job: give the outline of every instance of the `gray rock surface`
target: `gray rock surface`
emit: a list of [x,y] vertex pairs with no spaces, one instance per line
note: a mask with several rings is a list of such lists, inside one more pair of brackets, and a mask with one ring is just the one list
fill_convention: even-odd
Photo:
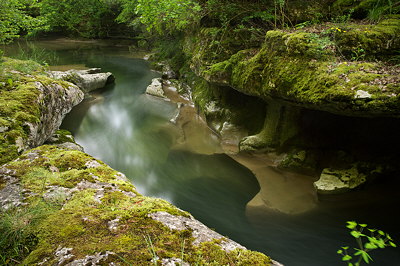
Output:
[[158,78],[154,78],[156,79],[153,79],[151,84],[146,88],[146,94],[152,95],[157,97],[166,98],[163,88],[162,79]]
[[361,90],[357,90],[355,95],[355,99],[368,99],[372,97],[372,95],[366,91]]
[[224,237],[218,233],[212,230],[197,220],[192,217],[175,216],[166,212],[161,211],[159,212],[151,213],[149,216],[153,219],[159,221],[172,230],[192,230],[192,236],[196,239],[193,241],[193,245],[200,245],[201,243],[221,239],[220,245],[222,249],[228,252],[233,250],[237,248],[242,249],[247,249],[239,244],[231,240]]
[[53,78],[64,80],[72,83],[76,85],[82,89],[86,93],[94,90],[99,89],[104,87],[115,80],[115,77],[109,72],[101,72],[101,68],[92,68],[85,70],[79,70],[57,71],[51,71],[50,74]]
[[40,93],[40,94],[37,100],[41,107],[40,123],[33,123],[25,122],[25,124],[30,131],[28,139],[20,139],[19,144],[21,151],[42,145],[59,127],[64,117],[72,108],[83,100],[84,96],[83,92],[75,85],[71,84],[66,88],[56,83],[52,83],[48,85],[44,85],[38,81],[35,84]]

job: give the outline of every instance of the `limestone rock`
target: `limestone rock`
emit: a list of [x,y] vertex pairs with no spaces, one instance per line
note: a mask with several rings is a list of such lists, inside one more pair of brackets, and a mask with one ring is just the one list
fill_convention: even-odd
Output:
[[221,136],[221,144],[223,147],[225,152],[229,154],[237,154],[239,151],[239,144],[241,140],[242,139],[249,134],[248,133],[244,128],[227,122],[224,122],[222,128],[220,132]]
[[148,215],[155,220],[159,221],[172,230],[176,230],[180,231],[185,230],[191,230],[194,238],[193,245],[199,245],[202,243],[217,240],[223,240],[219,245],[226,251],[231,251],[237,248],[245,250],[246,248],[235,242],[231,240],[225,238],[221,235],[214,231],[213,231],[200,222],[196,220],[192,217],[188,217],[178,216],[172,215],[166,212],[156,212]]
[[146,88],[146,94],[152,95],[157,97],[166,98],[163,88],[162,79],[158,78],[154,78],[156,79],[153,79],[151,84]]
[[[55,207],[41,216],[41,222],[25,226],[34,226],[31,231],[38,232],[38,244],[22,263],[28,265],[119,265],[128,262],[134,265],[147,265],[152,258],[156,264],[171,265],[178,263],[189,265],[194,261],[186,261],[200,252],[205,255],[200,260],[199,265],[206,265],[211,261],[219,265],[226,265],[220,260],[226,260],[226,256],[236,265],[242,265],[250,260],[252,265],[279,265],[263,254],[251,251],[213,231],[187,213],[177,208],[164,200],[142,196],[136,190],[132,184],[126,181],[124,175],[97,161],[93,157],[78,151],[65,149],[52,145],[44,145],[25,153],[15,160],[0,168],[0,196],[4,195],[5,188],[3,182],[10,175],[13,179],[5,185],[14,188],[18,185],[17,194],[30,195],[29,201],[26,197],[17,199],[15,203],[27,201],[23,208],[36,208],[34,203],[40,200],[55,203]],[[168,254],[162,251],[164,243],[168,243]],[[148,251],[153,247],[157,252],[156,257]],[[18,208],[10,211],[18,211],[19,204],[13,204]],[[177,258],[184,256],[185,261]],[[185,246],[182,252],[182,240]],[[142,243],[148,241],[147,246]]]
[[314,183],[315,187],[319,193],[324,194],[334,194],[346,192],[357,187],[362,184],[366,182],[366,176],[358,171],[357,167],[355,165],[351,168],[342,170],[327,168],[323,169],[319,180]]
[[64,80],[72,83],[76,85],[80,88],[86,93],[91,91],[105,87],[108,84],[113,82],[116,78],[109,72],[101,72],[101,68],[93,68],[85,70],[79,70],[57,71],[51,71],[50,74],[53,78],[58,79]]
[[51,137],[47,139],[46,144],[53,144],[59,147],[71,150],[84,151],[83,147],[76,143],[74,138],[72,135],[72,133],[66,130],[57,130]]

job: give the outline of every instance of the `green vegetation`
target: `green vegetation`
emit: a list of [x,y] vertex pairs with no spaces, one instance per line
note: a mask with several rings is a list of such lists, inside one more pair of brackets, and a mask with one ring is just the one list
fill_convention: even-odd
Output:
[[114,28],[118,28],[117,24],[115,20],[120,11],[120,1],[116,0],[112,1],[106,0],[84,0],[80,1],[68,0],[64,1],[52,0],[44,0],[39,2],[40,17],[45,21],[48,27],[47,30],[65,32],[65,33],[88,38],[99,37],[107,37],[111,35]]
[[161,259],[170,258],[180,258],[189,263],[200,265],[226,265],[230,263],[237,265],[270,265],[270,259],[261,253],[244,250],[223,251],[219,245],[222,240],[202,243],[199,247],[192,244],[194,239],[191,230],[171,230],[158,221],[152,219],[149,214],[160,211],[164,211],[176,216],[189,217],[189,214],[178,209],[164,200],[145,197],[137,193],[134,186],[122,178],[121,174],[82,152],[69,150],[49,145],[45,145],[24,153],[19,159],[5,165],[6,169],[14,171],[13,176],[18,179],[25,190],[26,207],[4,211],[0,219],[0,228],[7,236],[1,247],[1,258],[14,264],[20,262],[27,265],[34,264],[44,261],[49,264],[57,263],[60,259],[54,254],[60,247],[70,248],[74,260],[82,259],[86,256],[108,251],[113,252],[107,260],[135,265],[159,264]]
[[39,107],[36,103],[39,92],[34,89],[34,79],[25,75],[28,73],[34,73],[38,74],[43,73],[44,67],[33,61],[23,61],[12,59],[5,59],[0,66],[0,126],[3,130],[0,134],[0,164],[4,163],[16,157],[22,148],[18,144],[22,139],[26,139],[29,134],[29,129],[23,125],[27,122],[34,123],[39,121],[40,113]]
[[0,265],[11,265],[20,264],[25,257],[33,250],[37,244],[38,240],[36,236],[36,230],[38,226],[44,219],[47,216],[54,211],[57,206],[48,203],[44,201],[38,201],[28,206],[20,208],[14,208],[7,210],[0,210],[0,236],[1,234],[0,243]]
[[[366,0],[308,1],[292,0],[92,0],[72,1],[44,0],[40,1],[4,0],[0,4],[0,43],[7,43],[21,36],[31,37],[49,32],[87,38],[124,37],[137,38],[139,46],[152,46],[157,53],[155,58],[167,61],[192,87],[195,101],[204,110],[211,101],[216,101],[222,108],[210,115],[239,124],[243,123],[255,135],[243,140],[241,148],[253,150],[284,147],[297,132],[295,121],[300,120],[287,104],[345,115],[400,116],[399,94],[400,6],[399,1],[385,0]],[[50,146],[43,146],[21,156],[19,161],[9,163],[6,167],[14,171],[28,197],[24,198],[25,207],[1,210],[0,227],[0,264],[47,262],[53,264],[58,261],[54,254],[60,245],[73,248],[72,254],[77,259],[100,252],[113,251],[112,260],[129,264],[157,264],[160,258],[179,258],[193,264],[223,264],[264,265],[270,263],[270,259],[259,253],[237,250],[227,253],[218,246],[218,241],[193,246],[190,230],[170,232],[164,225],[149,218],[148,214],[157,211],[166,211],[177,216],[189,216],[165,201],[140,196],[131,184],[120,179],[117,172],[83,153]],[[52,82],[45,74],[46,68],[36,62],[2,58],[0,64],[0,165],[18,157],[29,146],[25,141],[30,133],[29,123],[39,123],[41,107],[34,83],[48,84]],[[344,246],[339,252],[345,261],[355,260],[354,265],[371,261],[369,251],[395,245],[389,235],[378,230],[367,229],[366,225],[349,222],[348,226],[360,246],[353,251]],[[297,169],[308,173],[316,169],[312,155],[306,150],[292,151],[279,167],[283,169]],[[255,100],[233,96],[231,88],[264,100],[255,104]],[[45,64],[49,56],[37,50],[35,60]],[[109,222],[118,220],[117,231],[109,230]],[[61,142],[69,140],[67,132],[58,132]],[[73,190],[79,184],[89,184],[87,188]],[[87,163],[94,161],[99,165],[94,168],[88,167]],[[275,106],[270,99],[281,100]],[[1,179],[0,188],[7,185]],[[26,53],[19,56],[26,60]],[[106,187],[95,187],[100,183]],[[363,238],[369,242],[361,244]]]
[[35,31],[43,29],[44,25],[44,21],[40,18],[36,17],[35,16],[37,5],[36,1],[10,0],[2,0],[0,3],[0,44],[9,42],[14,39],[19,37],[21,33],[26,33],[31,34]]
[[[370,254],[371,251],[377,249],[382,249],[386,247],[397,247],[390,235],[380,230],[367,228],[367,224],[359,224],[353,221],[348,221],[346,227],[350,229],[350,233],[355,239],[357,243],[357,248],[351,248],[351,249],[347,246],[343,247],[336,252],[342,256],[342,261],[346,262],[350,266],[359,266],[363,262],[368,263],[373,260]],[[364,233],[368,230],[367,234]]]
[[45,102],[51,100],[52,96],[50,95],[41,99],[39,96],[40,92],[38,88],[38,83],[44,86],[60,86],[65,94],[70,84],[64,81],[57,81],[49,78],[46,72],[46,67],[30,60],[20,60],[8,58],[3,58],[0,64],[0,160],[0,165],[15,158],[32,144],[28,141],[31,131],[31,126],[39,123],[43,112],[47,107]]

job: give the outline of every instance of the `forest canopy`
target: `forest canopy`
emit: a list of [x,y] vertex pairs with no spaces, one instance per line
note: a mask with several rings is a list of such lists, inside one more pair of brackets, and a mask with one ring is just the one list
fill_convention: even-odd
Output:
[[350,18],[367,19],[373,22],[377,22],[384,16],[390,14],[400,14],[400,1],[386,0],[325,0],[319,1],[309,0],[305,1],[295,0],[152,0],[11,0],[1,0],[0,5],[0,43],[6,43],[21,35],[32,36],[44,32],[58,32],[68,35],[90,38],[99,38],[112,37],[118,35],[127,36],[122,32],[134,34],[145,31],[158,35],[164,35],[195,28],[200,23],[214,27],[229,27],[258,29],[262,28],[267,29],[279,27],[294,27],[302,23],[319,23],[325,21],[343,21]]

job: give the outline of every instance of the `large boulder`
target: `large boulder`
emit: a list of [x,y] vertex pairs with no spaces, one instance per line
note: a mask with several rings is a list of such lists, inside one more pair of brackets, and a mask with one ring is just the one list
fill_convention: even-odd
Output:
[[[0,82],[1,97],[0,98],[1,115],[0,120],[0,164],[4,163],[16,157],[20,153],[26,150],[43,144],[59,127],[64,117],[72,108],[83,100],[84,94],[77,85],[67,82],[53,79],[47,76],[40,65],[30,61],[24,61],[11,59],[7,59],[3,64],[3,72],[11,73],[6,82]],[[29,69],[33,72],[38,72],[34,75],[14,70],[15,69]],[[1,78],[6,77],[6,74],[0,77]]]
[[72,83],[76,85],[80,88],[86,93],[97,89],[104,88],[107,84],[112,83],[115,79],[111,72],[101,72],[101,68],[92,68],[85,70],[79,70],[57,71],[51,71],[50,74],[53,78],[58,79],[64,80]]
[[[22,264],[31,265],[35,264],[46,265],[83,265],[90,262],[96,262],[103,265],[116,265],[128,263],[132,265],[172,265],[175,261],[183,265],[226,265],[230,263],[237,265],[280,265],[261,253],[250,251],[239,244],[213,231],[187,213],[161,199],[141,196],[123,174],[112,169],[103,163],[80,151],[49,145],[44,145],[26,152],[16,160],[4,165],[0,169],[0,214],[8,216],[18,216],[26,222],[18,230],[22,230],[19,244],[25,246]],[[39,212],[40,216],[32,215]]]

